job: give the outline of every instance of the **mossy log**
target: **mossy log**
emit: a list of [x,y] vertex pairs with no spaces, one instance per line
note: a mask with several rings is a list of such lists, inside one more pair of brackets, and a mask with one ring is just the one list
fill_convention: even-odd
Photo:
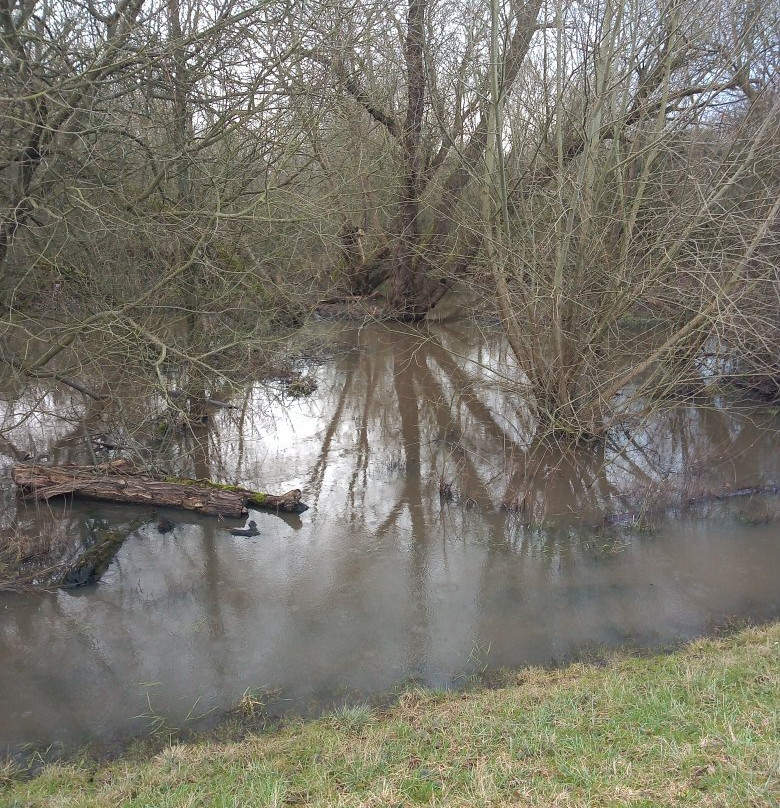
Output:
[[249,506],[277,512],[300,513],[309,507],[300,502],[301,491],[297,489],[278,495],[253,491],[236,486],[218,484],[209,480],[156,476],[137,470],[129,461],[120,460],[96,466],[48,466],[36,464],[19,464],[12,469],[12,478],[21,496],[42,500],[68,495],[113,502],[185,509],[203,514],[227,517],[240,517],[247,514]]

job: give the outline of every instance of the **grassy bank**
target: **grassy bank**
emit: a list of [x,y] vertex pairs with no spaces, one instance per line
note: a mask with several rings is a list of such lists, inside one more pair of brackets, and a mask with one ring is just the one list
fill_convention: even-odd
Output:
[[297,723],[282,730],[229,743],[204,742],[169,746],[150,758],[137,750],[112,763],[53,764],[28,783],[8,781],[0,794],[1,806],[284,806],[403,806],[421,804],[457,806],[774,806],[780,798],[780,623],[717,640],[699,641],[674,654],[640,658],[613,657],[602,667],[578,664],[558,671],[530,670],[517,674],[517,684],[503,689],[465,693],[410,692],[395,707],[381,713],[357,706],[309,723]]

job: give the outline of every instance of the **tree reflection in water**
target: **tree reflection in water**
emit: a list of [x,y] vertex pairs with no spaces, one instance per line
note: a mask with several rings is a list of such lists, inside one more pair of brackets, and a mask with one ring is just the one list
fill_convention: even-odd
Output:
[[[521,392],[506,382],[517,376],[498,335],[460,329],[376,327],[343,330],[338,338],[353,348],[314,368],[320,386],[316,395],[296,400],[273,382],[251,382],[233,396],[225,382],[200,386],[190,398],[229,400],[233,407],[208,409],[207,418],[173,419],[170,403],[156,395],[134,400],[110,414],[115,433],[133,454],[185,475],[206,476],[272,491],[301,487],[311,508],[302,518],[252,514],[261,532],[254,540],[230,536],[228,523],[173,513],[176,529],[161,536],[152,512],[87,503],[18,505],[6,475],[0,529],[38,534],[56,531],[78,537],[96,513],[131,533],[100,585],[80,593],[4,598],[0,637],[0,742],[80,740],[138,731],[136,717],[152,709],[181,724],[198,699],[196,714],[229,706],[247,687],[281,687],[280,710],[390,690],[409,677],[447,685],[472,666],[476,647],[491,666],[549,662],[590,643],[664,642],[705,630],[722,614],[762,616],[776,613],[777,524],[749,526],[728,515],[744,504],[710,502],[705,508],[718,519],[675,519],[675,509],[700,492],[779,481],[775,418],[758,410],[728,410],[715,399],[677,404],[599,445],[568,451],[534,442],[532,419]],[[9,392],[2,406],[4,473],[30,449],[48,452],[55,462],[90,461],[82,435],[106,429],[107,414],[94,402],[42,388]],[[604,527],[605,513],[652,514],[659,529],[647,535],[637,527]],[[452,486],[453,500],[439,498],[441,480]],[[187,401],[176,400],[176,408],[198,414]],[[158,424],[174,424],[162,436]]]

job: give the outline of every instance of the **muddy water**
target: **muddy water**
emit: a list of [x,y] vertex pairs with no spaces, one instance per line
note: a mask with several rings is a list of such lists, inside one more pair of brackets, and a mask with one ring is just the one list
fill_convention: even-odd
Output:
[[[50,594],[0,595],[0,747],[16,751],[24,744],[105,742],[154,729],[162,718],[174,727],[192,726],[228,708],[248,689],[273,691],[272,711],[302,710],[390,691],[411,679],[433,686],[455,686],[483,668],[551,663],[594,648],[624,644],[654,646],[705,633],[729,617],[764,618],[780,616],[778,498],[767,496],[715,500],[710,493],[780,482],[776,416],[751,408],[729,409],[716,398],[668,411],[640,429],[587,453],[564,455],[533,445],[531,418],[520,395],[505,384],[513,372],[497,335],[449,329],[426,331],[375,327],[322,335],[345,347],[329,362],[309,369],[320,385],[313,397],[291,399],[279,385],[255,383],[172,444],[145,444],[179,472],[204,475],[276,491],[300,485],[311,509],[298,518],[251,513],[262,533],[256,538],[233,537],[228,523],[171,512],[177,527],[163,536],[155,527],[161,513],[97,504],[61,504],[46,508],[16,505],[8,476],[14,452],[46,450],[56,460],[87,460],[79,437],[94,415],[61,391],[23,391],[3,404],[8,454],[2,457],[0,489],[4,535],[46,532],[66,544],[101,523],[124,529],[130,536],[98,585]],[[128,409],[150,415],[161,402],[148,400]],[[22,418],[31,401],[42,401],[33,420]],[[144,433],[140,427],[127,433],[141,446]],[[604,514],[619,514],[617,526],[604,525]]]

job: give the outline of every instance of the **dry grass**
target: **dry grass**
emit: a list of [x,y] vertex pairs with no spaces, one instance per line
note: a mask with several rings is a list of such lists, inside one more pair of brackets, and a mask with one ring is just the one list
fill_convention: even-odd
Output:
[[39,532],[26,531],[17,526],[14,530],[4,532],[0,544],[0,592],[24,592],[46,588],[51,582],[64,568],[62,560],[67,549],[72,546],[73,540],[66,535],[65,531],[55,532],[45,535]]

